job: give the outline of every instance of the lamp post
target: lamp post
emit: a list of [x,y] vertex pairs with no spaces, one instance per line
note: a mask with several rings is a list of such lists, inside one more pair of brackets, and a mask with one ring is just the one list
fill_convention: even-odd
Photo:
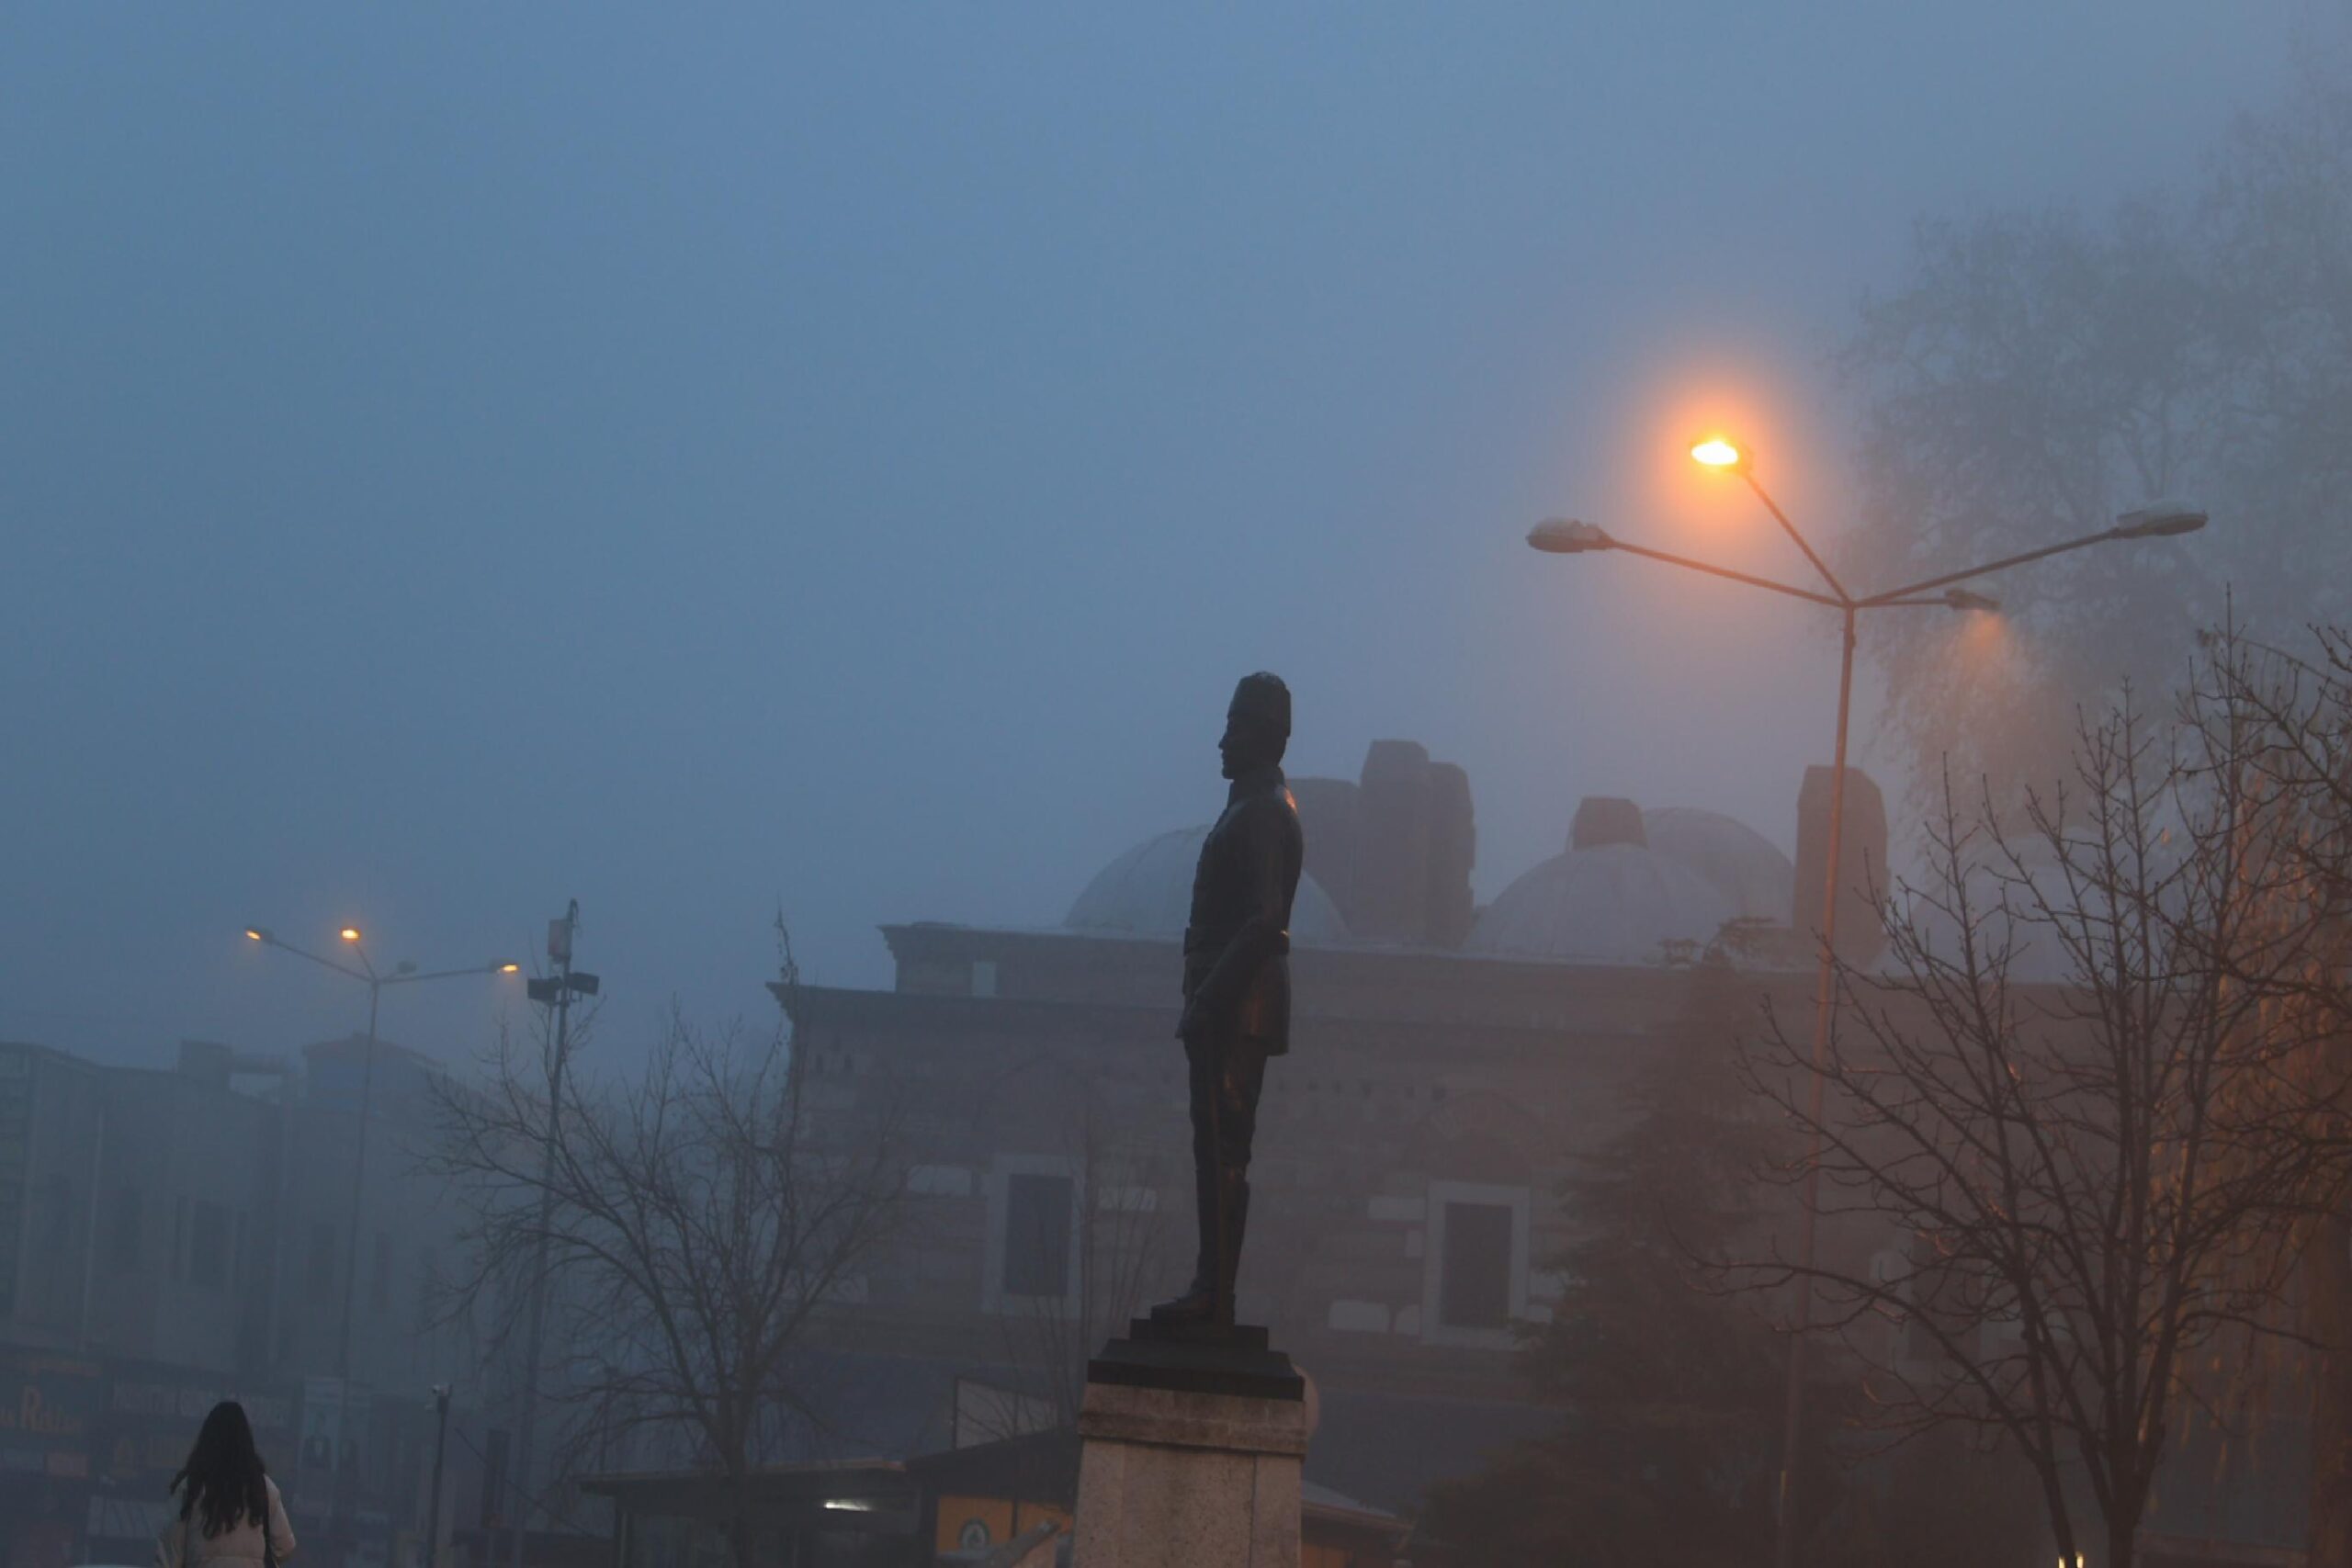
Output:
[[1547,553],[1574,554],[1617,551],[1826,606],[1841,618],[1841,657],[1816,975],[1815,1010],[1807,1105],[1811,1128],[1802,1182],[1797,1293],[1785,1392],[1776,1508],[1775,1568],[1794,1568],[1797,1506],[1797,1451],[1803,1426],[1806,1346],[1813,1299],[1826,1067],[1836,1006],[1835,948],[1851,691],[1859,618],[1867,610],[1934,605],[1963,612],[1996,611],[1997,602],[1957,585],[2002,570],[2104,543],[2181,536],[2205,526],[2207,513],[2177,506],[2157,506],[2125,513],[2109,529],[1871,594],[1851,593],[1760,483],[1748,455],[1728,440],[1713,436],[1692,446],[1690,456],[1705,468],[1736,472],[1806,558],[1823,588],[1804,588],[1619,540],[1593,524],[1567,519],[1546,520],[1530,531],[1528,544]]
[[[345,1249],[347,1255],[338,1332],[336,1371],[345,1420],[348,1416],[352,1330],[364,1192],[364,1178],[381,993],[386,987],[488,974],[514,974],[520,964],[504,959],[469,967],[422,972],[413,962],[401,961],[389,975],[377,970],[366,953],[361,931],[352,926],[342,927],[337,934],[357,961],[356,965],[329,958],[283,941],[267,928],[256,925],[243,928],[248,940],[286,952],[368,986],[369,1001]],[[338,1526],[342,1525],[351,1480],[343,1474],[341,1431],[337,1431],[336,1514]]]

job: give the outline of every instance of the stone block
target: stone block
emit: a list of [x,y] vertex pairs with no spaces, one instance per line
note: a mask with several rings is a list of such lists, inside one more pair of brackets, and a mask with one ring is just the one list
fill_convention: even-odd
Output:
[[1299,1562],[1300,1472],[1306,1436],[1304,1404],[1091,1382],[1079,1423],[1083,1440],[1073,1554],[1074,1568],[1297,1568]]

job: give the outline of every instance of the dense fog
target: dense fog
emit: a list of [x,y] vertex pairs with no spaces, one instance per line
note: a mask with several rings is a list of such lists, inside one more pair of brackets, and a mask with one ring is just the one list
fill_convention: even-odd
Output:
[[174,1495],[333,1568],[771,1568],[1214,1564],[1460,1568],[1475,1563],[2352,1565],[2352,9],[2325,4],[1767,7],[1679,6],[243,7],[21,4],[0,14],[0,1568],[207,1560]]

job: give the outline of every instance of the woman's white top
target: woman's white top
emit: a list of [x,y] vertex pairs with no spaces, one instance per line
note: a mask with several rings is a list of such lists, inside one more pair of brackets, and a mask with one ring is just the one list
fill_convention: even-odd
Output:
[[[243,1518],[233,1527],[209,1538],[204,1535],[201,1498],[187,1518],[171,1520],[160,1534],[156,1555],[156,1568],[195,1568],[207,1563],[265,1562],[263,1527],[249,1517]],[[297,1544],[276,1484],[266,1478],[269,1518],[267,1541],[278,1563],[293,1556]]]

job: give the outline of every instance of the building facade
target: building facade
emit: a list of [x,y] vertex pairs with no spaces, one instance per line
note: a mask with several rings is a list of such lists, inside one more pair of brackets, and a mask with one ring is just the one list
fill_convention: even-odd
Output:
[[[1488,1449],[1551,1426],[1512,1363],[1522,1329],[1547,1320],[1575,1221],[1558,1196],[1575,1162],[1618,1125],[1625,1075],[1691,1003],[1689,961],[1734,920],[1767,929],[1766,960],[1740,979],[1756,1002],[1804,1010],[1811,984],[1787,930],[1793,867],[1768,840],[1725,818],[1601,800],[1579,807],[1567,847],[1477,909],[1468,896],[1475,845],[1468,781],[1408,742],[1373,746],[1360,779],[1295,781],[1309,849],[1294,919],[1292,1051],[1271,1065],[1261,1108],[1238,1312],[1270,1330],[1316,1382],[1322,1412],[1308,1477],[1380,1508],[1411,1510],[1430,1481],[1472,1469]],[[1182,1286],[1193,1247],[1185,1064],[1174,1031],[1196,828],[1160,834],[1115,859],[1078,896],[1062,928],[1040,932],[914,923],[884,929],[897,973],[891,990],[781,987],[811,1118],[845,1144],[888,1136],[905,1152],[911,1220],[906,1242],[876,1262],[826,1332],[835,1348],[1000,1382],[1030,1425],[1068,1416],[1087,1352],[1141,1306]]]
[[[420,1531],[435,1433],[427,1390],[445,1382],[458,1391],[446,1486],[447,1519],[477,1533],[502,1526],[503,1422],[488,1416],[507,1393],[486,1379],[484,1348],[466,1320],[445,1321],[439,1289],[461,1252],[460,1220],[448,1192],[421,1171],[442,1071],[425,1057],[386,1042],[369,1043],[353,1037],[308,1047],[299,1063],[243,1055],[213,1043],[184,1042],[171,1068],[105,1066],[37,1045],[0,1043],[0,1568],[56,1568],[79,1560],[144,1561],[165,1514],[165,1489],[210,1404],[226,1396],[243,1402],[301,1533],[326,1557],[388,1562],[397,1542]],[[364,1081],[368,1107],[363,1177],[359,1107]]]

